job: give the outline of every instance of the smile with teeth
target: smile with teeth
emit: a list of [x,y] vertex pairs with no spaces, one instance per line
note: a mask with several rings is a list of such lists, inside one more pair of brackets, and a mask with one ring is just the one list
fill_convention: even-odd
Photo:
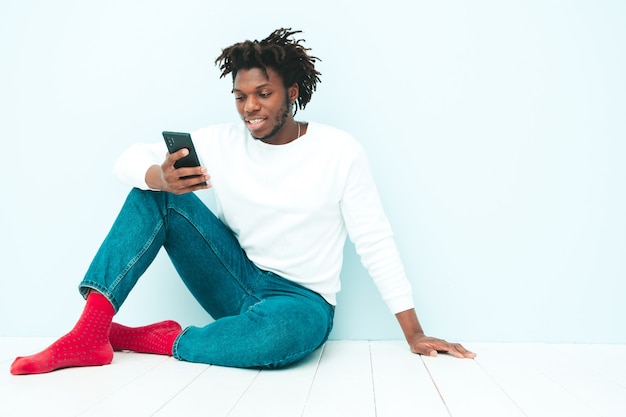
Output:
[[252,131],[257,131],[263,128],[267,119],[263,118],[255,118],[253,119],[245,119],[247,125],[249,130]]

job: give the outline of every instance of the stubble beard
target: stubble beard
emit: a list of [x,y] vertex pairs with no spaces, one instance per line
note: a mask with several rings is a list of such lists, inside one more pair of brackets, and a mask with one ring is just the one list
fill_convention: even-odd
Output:
[[275,118],[275,125],[270,133],[262,137],[256,137],[251,133],[252,137],[257,140],[266,141],[270,139],[277,134],[284,125],[286,121],[289,116],[290,106],[290,101],[287,95],[284,105],[284,111]]

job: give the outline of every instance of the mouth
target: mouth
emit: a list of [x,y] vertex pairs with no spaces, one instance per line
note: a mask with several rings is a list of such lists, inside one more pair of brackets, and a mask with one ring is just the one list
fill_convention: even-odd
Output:
[[247,126],[250,131],[255,131],[261,129],[265,123],[267,119],[263,118],[247,118],[245,119],[244,119]]

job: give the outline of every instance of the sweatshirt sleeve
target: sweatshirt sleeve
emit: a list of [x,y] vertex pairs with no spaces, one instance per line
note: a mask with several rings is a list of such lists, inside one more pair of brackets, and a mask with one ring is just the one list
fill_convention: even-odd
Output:
[[138,143],[133,145],[121,154],[114,166],[113,171],[116,178],[124,184],[144,190],[148,190],[151,188],[146,184],[145,177],[148,169],[153,165],[161,165],[165,159],[167,149],[164,143],[156,143],[152,144]]
[[364,266],[368,271],[383,299],[393,314],[413,308],[414,304],[411,285],[407,277],[394,240],[392,230],[384,211],[371,173],[366,155],[359,144],[353,158],[346,181],[346,185],[342,200],[342,211],[350,238],[354,244]]

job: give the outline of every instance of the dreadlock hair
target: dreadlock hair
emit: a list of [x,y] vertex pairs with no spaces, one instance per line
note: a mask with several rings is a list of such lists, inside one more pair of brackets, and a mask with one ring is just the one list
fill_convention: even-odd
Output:
[[297,40],[289,39],[294,35],[303,31],[293,31],[289,28],[282,28],[276,30],[266,38],[260,41],[256,40],[252,41],[248,40],[233,45],[223,49],[221,55],[214,61],[221,71],[220,79],[231,73],[234,81],[238,71],[242,69],[261,68],[267,76],[267,68],[270,67],[279,73],[283,79],[286,90],[296,82],[299,88],[299,94],[294,116],[298,108],[304,109],[316,88],[317,83],[321,81],[319,77],[320,73],[315,68],[315,62],[320,59],[307,53],[310,49],[302,46],[303,39]]

